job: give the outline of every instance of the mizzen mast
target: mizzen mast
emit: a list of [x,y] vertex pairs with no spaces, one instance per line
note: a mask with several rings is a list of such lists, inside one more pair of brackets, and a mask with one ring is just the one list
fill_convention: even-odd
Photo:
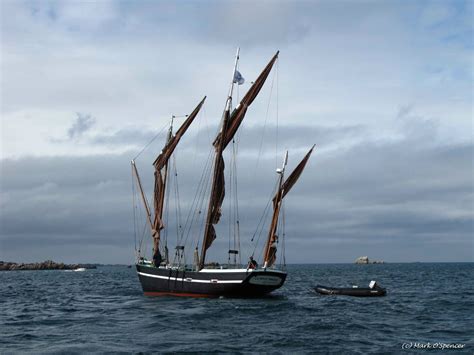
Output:
[[307,162],[314,148],[314,144],[313,146],[294,170],[287,179],[283,183],[285,167],[287,163],[288,153],[286,153],[282,168],[276,171],[280,175],[279,180],[278,189],[273,199],[273,214],[267,239],[264,252],[264,268],[271,267],[274,263],[276,259],[276,255],[278,239],[277,233],[278,221],[283,199],[291,189],[299,178],[304,169]]

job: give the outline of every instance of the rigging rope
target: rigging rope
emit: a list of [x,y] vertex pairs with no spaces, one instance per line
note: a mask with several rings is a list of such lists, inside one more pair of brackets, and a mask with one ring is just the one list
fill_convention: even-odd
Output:
[[275,168],[278,168],[278,147],[279,141],[278,143],[279,136],[278,138],[279,124],[279,99],[278,101],[279,95],[279,59],[277,59],[276,72],[276,79],[277,83],[276,88],[276,133],[275,158]]
[[168,123],[159,130],[159,131],[143,148],[133,159],[134,160],[135,160],[150,146],[159,135],[163,132],[165,128],[167,128],[169,124]]
[[180,231],[182,227],[180,222],[181,212],[180,202],[179,191],[178,176],[176,164],[176,154],[174,154],[173,157],[173,169],[175,180],[174,178],[175,192],[175,201],[176,207],[175,205],[176,215],[176,227],[177,239],[177,243],[179,243],[180,235]]
[[135,253],[137,253],[137,230],[136,213],[136,209],[135,211],[136,205],[136,200],[135,183],[134,179],[135,180],[134,176],[133,167],[131,167],[132,173],[132,206],[133,214],[134,234],[134,245]]
[[[251,239],[251,242],[253,242],[258,232],[258,236],[254,247],[251,255],[254,256],[257,247],[262,234],[265,223],[264,223],[267,218],[269,211],[270,211],[269,206],[271,205],[274,194],[279,185],[279,182],[277,181],[265,208],[263,213],[260,218],[259,222],[255,231]],[[262,249],[262,253],[263,255],[263,251]]]
[[[275,81],[276,72],[273,73],[272,81],[270,89],[270,92],[267,105],[264,123],[263,130],[261,137],[257,159],[254,172],[254,178],[255,178],[258,166],[260,161],[265,133],[268,118],[271,101],[272,97],[274,81]],[[278,118],[277,121],[278,122]]]
[[[205,173],[210,170],[208,167],[211,160],[212,149],[211,149],[208,156],[206,163],[200,178],[194,198],[186,220],[180,241],[184,246],[187,241],[196,217],[201,214],[202,207],[204,199],[205,193],[207,190],[207,183],[209,179],[209,174]],[[186,236],[183,242],[185,231],[187,231]]]

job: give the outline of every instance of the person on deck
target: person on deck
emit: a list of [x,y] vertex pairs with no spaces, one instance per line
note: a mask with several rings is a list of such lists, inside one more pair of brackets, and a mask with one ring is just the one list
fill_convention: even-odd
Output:
[[160,252],[158,252],[153,255],[153,262],[156,267],[159,267],[162,261],[162,257]]
[[248,269],[254,269],[258,268],[258,263],[253,258],[253,256],[250,256],[248,265]]

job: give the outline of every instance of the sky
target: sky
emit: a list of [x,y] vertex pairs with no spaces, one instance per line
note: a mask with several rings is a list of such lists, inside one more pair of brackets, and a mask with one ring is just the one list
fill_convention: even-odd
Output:
[[[290,263],[352,262],[359,256],[390,262],[473,262],[474,254],[473,52],[473,1],[105,1],[21,1],[1,0],[0,138],[0,260],[29,262],[50,259],[67,262],[132,263],[135,257],[132,185],[130,162],[153,137],[157,137],[136,161],[147,193],[151,197],[153,172],[151,164],[163,145],[172,114],[178,126],[206,94],[205,106],[175,152],[183,220],[188,214],[223,111],[231,77],[236,47],[240,47],[239,70],[247,81],[236,89],[234,102],[241,97],[276,51],[280,50],[279,59],[259,96],[251,106],[238,135],[237,166],[242,253],[244,259],[252,248],[251,239],[275,185],[275,169],[288,149],[288,169],[293,169],[313,143],[317,145],[304,173],[285,201],[285,260]],[[229,209],[226,200],[218,237],[209,251],[209,260],[226,261]]]

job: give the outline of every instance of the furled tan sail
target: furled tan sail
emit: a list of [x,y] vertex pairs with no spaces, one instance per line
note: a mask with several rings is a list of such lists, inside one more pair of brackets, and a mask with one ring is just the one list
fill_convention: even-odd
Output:
[[264,267],[270,267],[276,262],[276,256],[278,240],[277,229],[282,200],[298,180],[305,167],[308,160],[311,155],[314,148],[314,144],[313,146],[286,180],[282,183],[283,176],[281,176],[278,190],[273,199],[273,214],[271,223],[264,254]]
[[176,132],[176,133],[173,137],[171,129],[170,129],[167,142],[161,153],[156,159],[153,164],[155,168],[154,203],[153,236],[154,247],[153,248],[153,259],[155,260],[159,252],[160,230],[164,228],[164,225],[162,221],[167,177],[168,177],[168,162],[177,145],[182,137],[198,114],[206,98],[205,96]]

